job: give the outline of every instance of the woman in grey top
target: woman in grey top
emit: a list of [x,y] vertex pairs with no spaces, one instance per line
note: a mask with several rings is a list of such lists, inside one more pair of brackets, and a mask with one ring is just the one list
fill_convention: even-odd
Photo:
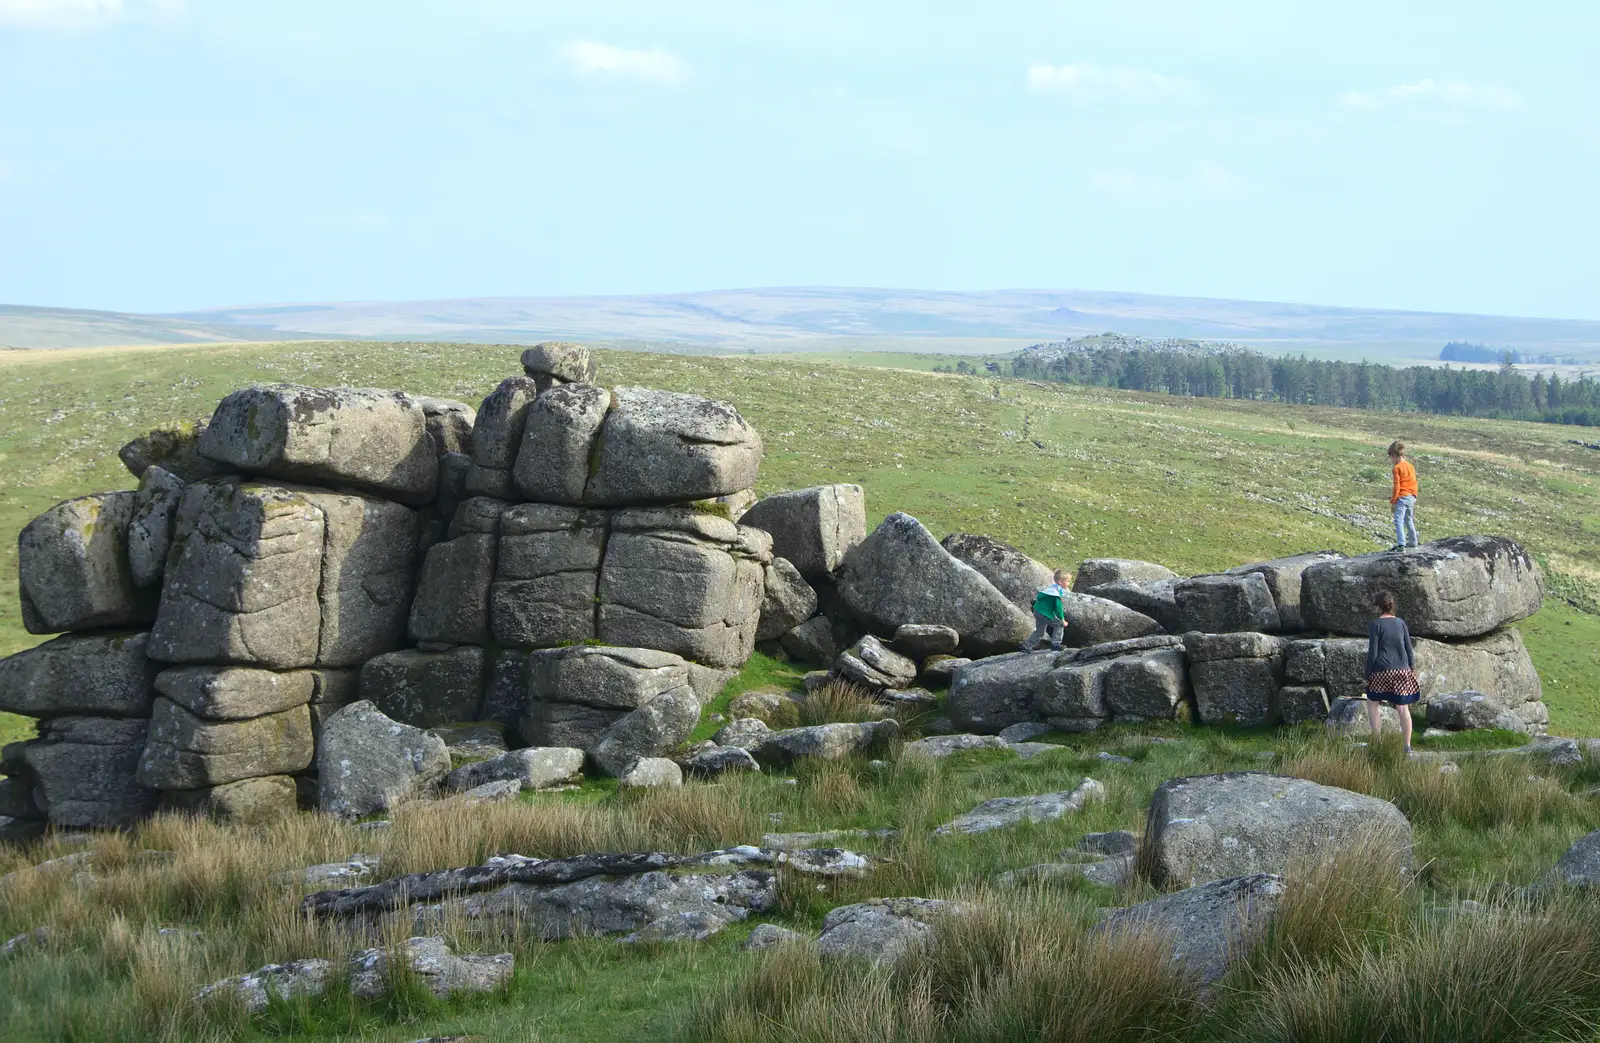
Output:
[[1392,593],[1384,590],[1375,597],[1374,606],[1381,615],[1369,625],[1369,643],[1366,662],[1366,692],[1368,716],[1374,746],[1378,742],[1381,724],[1381,703],[1393,704],[1399,717],[1406,753],[1411,753],[1413,729],[1409,706],[1420,698],[1420,689],[1414,673],[1413,646],[1406,622],[1395,616],[1396,600]]

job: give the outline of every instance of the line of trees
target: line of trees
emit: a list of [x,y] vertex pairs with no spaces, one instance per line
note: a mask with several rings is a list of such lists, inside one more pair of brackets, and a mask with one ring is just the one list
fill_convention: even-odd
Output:
[[1439,355],[1440,361],[1455,361],[1485,363],[1580,364],[1580,360],[1574,357],[1559,359],[1549,353],[1529,356],[1515,350],[1491,348],[1480,343],[1451,341],[1444,346]]
[[1191,353],[1120,347],[1090,347],[1056,352],[1024,351],[1009,362],[1011,375],[1026,378],[1197,397],[1237,398],[1291,403],[1528,420],[1575,425],[1600,426],[1600,383],[1589,377],[1564,381],[1556,374],[1527,377],[1505,364],[1495,371],[1419,366],[1399,368],[1382,364],[1311,359],[1304,356],[1269,357],[1247,349],[1229,348],[1207,353]]

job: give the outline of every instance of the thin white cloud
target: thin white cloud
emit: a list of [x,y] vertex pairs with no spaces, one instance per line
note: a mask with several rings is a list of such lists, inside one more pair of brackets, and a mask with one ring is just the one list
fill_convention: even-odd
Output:
[[585,77],[617,79],[672,87],[682,82],[684,75],[683,62],[670,52],[657,48],[647,50],[623,48],[593,41],[578,40],[566,43],[561,49],[561,54],[574,71]]
[[1147,70],[1123,67],[1103,68],[1091,65],[1075,64],[1063,65],[1033,64],[1027,70],[1027,89],[1036,93],[1058,94],[1081,100],[1098,100],[1110,98],[1127,98],[1147,100],[1192,98],[1198,93],[1194,85],[1185,79]]
[[1457,82],[1441,82],[1426,78],[1416,82],[1396,85],[1379,91],[1349,91],[1340,96],[1339,103],[1348,108],[1370,111],[1376,111],[1393,108],[1426,109],[1452,111],[1474,110],[1509,111],[1518,108],[1521,100],[1516,94],[1498,87]]

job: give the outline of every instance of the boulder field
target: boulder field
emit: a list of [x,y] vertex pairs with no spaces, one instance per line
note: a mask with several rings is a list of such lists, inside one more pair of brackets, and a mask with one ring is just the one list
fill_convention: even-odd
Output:
[[[121,828],[162,807],[254,822],[310,806],[351,818],[443,792],[497,799],[597,771],[639,785],[680,785],[682,776],[777,767],[803,756],[841,756],[895,741],[893,722],[783,730],[687,749],[703,710],[758,646],[816,664],[892,706],[928,706],[947,682],[946,712],[957,731],[993,735],[1018,726],[1088,731],[1108,721],[1167,719],[1258,725],[1326,719],[1335,701],[1359,693],[1369,601],[1379,589],[1393,589],[1417,639],[1419,678],[1445,727],[1510,726],[1538,734],[1546,721],[1538,679],[1513,623],[1536,610],[1545,592],[1537,565],[1517,543],[1499,536],[1455,536],[1410,552],[1345,557],[1325,550],[1187,578],[1153,562],[1084,560],[1067,600],[1067,650],[1017,653],[1032,627],[1028,604],[1051,570],[1004,543],[976,533],[937,538],[916,518],[897,512],[870,528],[863,489],[846,483],[754,496],[763,441],[733,406],[694,395],[600,384],[586,347],[548,342],[523,352],[522,369],[473,405],[390,390],[259,385],[228,393],[209,418],[163,425],[121,450],[138,489],[80,496],[45,510],[19,536],[19,600],[26,629],[51,639],[0,662],[0,709],[39,719],[39,737],[0,750],[0,839],[27,839],[47,827]],[[450,768],[467,731],[478,754],[518,756],[459,778]]]

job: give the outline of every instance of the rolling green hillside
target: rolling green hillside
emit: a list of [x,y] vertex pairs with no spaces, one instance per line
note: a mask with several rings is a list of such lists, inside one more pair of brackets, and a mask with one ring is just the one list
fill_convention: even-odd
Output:
[[[1544,425],[1176,398],[1013,380],[949,376],[919,371],[926,361],[908,358],[904,369],[764,357],[694,357],[602,352],[602,380],[696,392],[733,401],[763,434],[768,448],[759,492],[840,480],[865,485],[873,520],[895,509],[915,514],[936,532],[988,532],[1049,563],[1070,566],[1091,555],[1148,558],[1184,571],[1210,570],[1306,549],[1373,550],[1389,543],[1385,446],[1395,436],[1411,442],[1423,485],[1419,517],[1424,539],[1465,532],[1496,532],[1523,540],[1547,569],[1553,597],[1523,631],[1543,676],[1555,733],[1600,735],[1600,466],[1600,453],[1567,444],[1575,429]],[[0,564],[6,587],[0,602],[0,654],[36,643],[21,627],[15,596],[15,535],[29,518],[63,497],[134,484],[115,456],[121,443],[164,419],[205,415],[226,391],[254,380],[395,387],[476,402],[502,378],[519,372],[517,348],[459,344],[388,344],[363,342],[0,354]]]

